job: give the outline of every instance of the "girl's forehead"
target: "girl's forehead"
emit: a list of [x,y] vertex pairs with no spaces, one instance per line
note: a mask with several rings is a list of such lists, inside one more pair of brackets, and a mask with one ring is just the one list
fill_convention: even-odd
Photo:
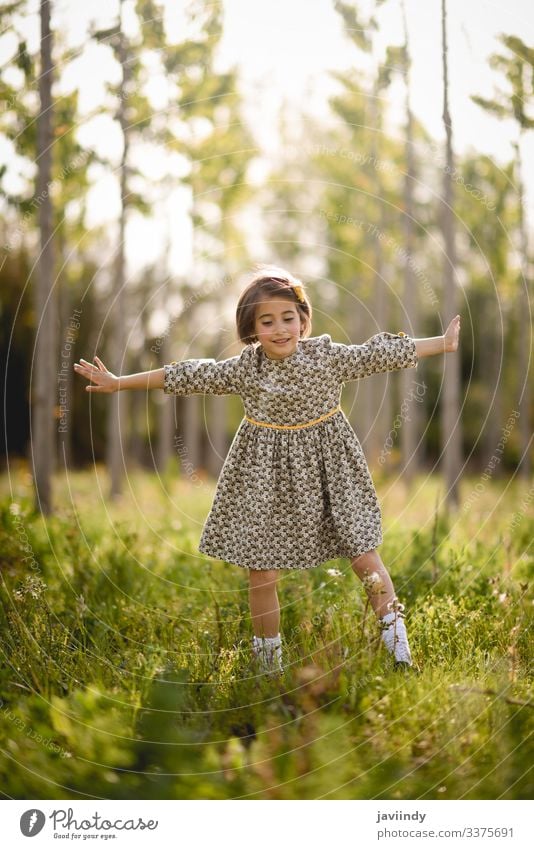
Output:
[[274,297],[262,298],[256,305],[256,315],[258,316],[267,313],[277,313],[286,311],[291,312],[296,312],[296,305],[291,302],[288,298]]

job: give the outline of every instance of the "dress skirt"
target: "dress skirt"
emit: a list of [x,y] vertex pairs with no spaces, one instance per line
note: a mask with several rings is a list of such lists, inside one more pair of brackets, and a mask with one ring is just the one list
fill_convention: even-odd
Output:
[[243,421],[238,429],[220,476],[213,504],[202,533],[199,550],[208,555],[251,569],[307,569],[338,557],[355,557],[378,546],[382,541],[381,512],[376,493],[360,442],[343,412],[338,413],[314,426],[292,431],[268,429]]

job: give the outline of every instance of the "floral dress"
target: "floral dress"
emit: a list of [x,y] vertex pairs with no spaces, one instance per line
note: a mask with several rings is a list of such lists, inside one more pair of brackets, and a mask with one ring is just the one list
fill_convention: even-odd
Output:
[[198,550],[212,557],[253,570],[282,569],[308,569],[339,557],[353,558],[376,547],[382,542],[381,510],[362,447],[339,403],[343,383],[376,373],[416,367],[418,361],[414,339],[403,333],[380,332],[361,345],[334,343],[328,334],[298,340],[296,352],[280,360],[270,359],[260,344],[246,346],[239,355],[220,361],[212,359],[189,359],[164,365],[164,393],[183,395],[197,393],[236,394],[241,397],[246,413],[235,435],[219,477],[213,503],[202,532]]

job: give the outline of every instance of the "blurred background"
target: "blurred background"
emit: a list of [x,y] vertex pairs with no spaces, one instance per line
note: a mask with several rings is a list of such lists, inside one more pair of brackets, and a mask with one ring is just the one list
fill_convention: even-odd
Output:
[[[223,0],[94,0],[13,0],[0,9],[0,344],[3,384],[0,521],[0,796],[7,798],[532,799],[532,587],[534,534],[532,456],[532,230],[534,218],[534,19],[529,3],[446,0]],[[116,375],[156,369],[175,359],[236,356],[235,307],[246,274],[257,262],[281,264],[303,280],[314,307],[313,334],[330,333],[335,342],[362,343],[381,329],[423,337],[441,334],[456,313],[462,316],[459,352],[422,359],[417,367],[346,384],[342,402],[363,446],[382,505],[385,533],[381,553],[406,609],[417,674],[405,679],[392,674],[368,611],[368,599],[343,558],[326,568],[289,572],[280,582],[286,675],[279,688],[249,672],[250,622],[246,571],[198,554],[198,542],[222,463],[244,410],[237,396],[169,397],[161,391],[90,395],[72,365],[97,354]]]
[[419,472],[441,472],[448,505],[458,504],[460,476],[483,471],[493,458],[492,475],[531,473],[532,396],[529,375],[532,339],[530,238],[534,203],[534,24],[526,3],[419,3],[401,0],[374,2],[160,2],[112,3],[13,2],[2,10],[0,99],[1,346],[5,390],[3,455],[6,466],[24,460],[39,495],[35,504],[46,513],[53,511],[52,475],[59,470],[103,462],[109,471],[109,497],[120,497],[126,472],[136,467],[163,472],[173,461],[179,474],[217,475],[243,409],[237,397],[167,399],[162,393],[123,393],[117,398],[84,394],[85,381],[74,379],[72,364],[97,353],[113,373],[133,373],[188,357],[226,358],[239,352],[233,320],[242,274],[256,262],[276,262],[303,278],[315,308],[313,336],[328,331],[336,341],[360,343],[383,329],[421,337],[439,334],[457,311],[463,316],[459,355],[420,362],[416,375],[379,375],[346,388],[343,401],[373,470],[412,481]]

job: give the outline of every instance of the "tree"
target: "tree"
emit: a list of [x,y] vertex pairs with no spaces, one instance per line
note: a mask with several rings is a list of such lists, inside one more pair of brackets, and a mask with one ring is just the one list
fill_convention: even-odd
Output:
[[[367,180],[369,186],[365,206],[366,214],[370,216],[374,234],[371,238],[372,251],[371,278],[368,283],[370,290],[365,299],[378,327],[384,330],[388,317],[387,286],[384,275],[384,255],[382,241],[385,228],[385,217],[381,184],[381,176],[374,164],[380,161],[382,118],[379,99],[384,79],[378,62],[371,81],[371,90],[367,95],[368,83],[359,74],[335,75],[345,89],[340,96],[332,98],[331,104],[335,112],[350,125],[355,140],[359,138],[362,148],[369,151],[369,159],[372,163]],[[391,396],[385,389],[386,377],[377,375],[373,380],[365,380],[361,387],[354,388],[361,399],[358,404],[364,440],[369,440],[369,453],[374,456],[378,455],[385,439],[391,417]],[[336,0],[334,7],[343,19],[346,34],[357,50],[373,56],[376,52],[375,35],[378,29],[378,22],[374,13],[364,20],[360,15],[357,4]],[[354,340],[362,340],[370,334],[366,331],[368,324],[363,309],[354,310],[348,305],[348,315],[354,318],[348,330]],[[375,0],[374,11],[380,7],[385,0]]]
[[[375,165],[370,170],[370,192],[365,205],[367,214],[371,213],[374,226],[371,230],[373,250],[372,308],[379,328],[385,330],[392,319],[386,281],[387,253],[384,244],[386,230],[394,226],[392,208],[388,206],[387,176],[381,172],[381,164],[386,155],[380,99],[382,92],[389,86],[396,71],[400,71],[405,87],[406,119],[403,164],[399,167],[404,176],[402,202],[396,205],[402,207],[404,293],[402,300],[403,317],[402,324],[414,327],[418,326],[416,284],[413,262],[415,247],[415,226],[413,192],[413,184],[415,177],[414,122],[410,104],[409,57],[408,33],[404,3],[401,3],[404,28],[404,45],[387,48],[385,60],[382,64],[375,57],[376,69],[373,74],[372,89],[368,97],[363,97],[364,81],[357,87],[354,81],[343,96],[332,99],[334,110],[346,121],[352,122],[354,132],[362,138],[368,137],[369,159]],[[392,412],[392,398],[386,387],[392,376],[379,375],[363,385],[363,409],[367,411],[364,430],[371,433],[370,445],[372,455],[376,456],[384,444],[391,426]],[[363,21],[356,6],[339,0],[334,4],[344,21],[347,34],[357,48],[369,54],[376,54],[375,35],[378,28],[376,12],[384,0],[374,3],[374,13]],[[401,433],[402,458],[407,484],[416,473],[418,464],[417,436],[420,426],[418,405],[411,405],[413,414],[404,421]],[[399,385],[403,398],[409,398],[413,375],[404,372],[399,379]],[[345,75],[336,75],[346,88],[349,80]],[[356,106],[358,97],[361,101],[360,115]]]
[[[57,464],[57,449],[69,465],[72,434],[71,421],[73,395],[71,362],[62,366],[62,356],[71,315],[71,290],[76,284],[80,266],[74,271],[66,259],[70,244],[82,235],[85,193],[88,187],[87,171],[93,157],[76,140],[75,129],[78,124],[78,93],[53,94],[52,79],[57,67],[66,68],[75,54],[65,46],[57,29],[51,30],[51,7],[41,7],[40,22],[48,36],[41,36],[40,59],[30,54],[25,37],[21,35],[18,14],[24,8],[21,2],[3,10],[3,27],[13,32],[19,43],[13,64],[24,74],[24,84],[18,88],[7,83],[4,77],[0,80],[0,98],[3,102],[0,131],[11,146],[14,154],[8,169],[7,164],[0,168],[0,195],[3,199],[10,236],[3,244],[7,255],[15,249],[22,256],[34,253],[36,270],[35,285],[31,288],[34,304],[35,349],[31,368],[33,383],[29,453],[35,466],[35,494],[37,508],[41,504],[44,513],[52,510],[52,474]],[[15,192],[7,188],[7,177],[16,170],[18,161],[24,162],[25,188]],[[39,101],[35,103],[35,67],[40,64],[42,71],[39,76]],[[36,175],[27,176],[29,163],[36,163]],[[16,226],[10,227],[13,210],[16,215]],[[10,356],[5,367],[13,368]]]
[[[188,335],[196,313],[205,309],[206,300],[211,300],[213,314],[223,312],[228,298],[228,286],[206,286],[206,279],[227,279],[243,265],[247,254],[236,215],[251,194],[247,179],[247,169],[256,149],[254,141],[242,118],[237,72],[234,67],[219,72],[215,66],[217,51],[223,32],[222,5],[197,0],[188,8],[187,19],[189,36],[179,43],[167,46],[161,55],[166,76],[174,88],[173,106],[154,129],[168,152],[178,153],[187,165],[187,173],[182,182],[191,189],[191,213],[193,240],[192,293],[183,285],[181,293],[188,307],[184,322],[172,317],[173,328]],[[202,462],[200,397],[192,396],[182,400],[183,439],[189,461],[197,468]],[[222,446],[227,443],[228,399],[223,396],[209,399],[208,404],[213,410],[207,466],[216,475],[220,469]],[[221,339],[218,329],[207,328],[204,346],[209,356],[219,357]],[[162,407],[161,434],[169,443],[170,431],[166,411]],[[170,450],[161,443],[159,454],[160,460],[170,455]],[[232,355],[224,348],[226,357]]]
[[[454,157],[452,141],[452,125],[449,106],[448,54],[447,35],[446,0],[442,0],[441,7],[443,86],[443,120],[446,136],[446,166],[443,175],[442,218],[442,231],[445,253],[443,263],[443,294],[444,328],[458,311],[456,272],[456,251],[455,236],[453,182],[451,176],[454,171]],[[443,391],[440,410],[442,467],[445,481],[447,507],[459,507],[459,481],[461,466],[460,371],[460,356],[444,357],[443,372]]]
[[35,353],[35,367],[32,394],[32,435],[36,509],[48,516],[52,511],[52,479],[56,458],[54,426],[54,411],[56,391],[57,305],[54,284],[55,246],[53,236],[53,216],[52,203],[49,191],[52,169],[53,119],[52,90],[53,75],[52,52],[52,35],[50,25],[50,0],[40,0],[40,21],[41,33],[40,46],[41,66],[39,80],[39,112],[37,124],[37,158],[38,166],[37,195],[39,202],[40,253],[38,257],[35,293],[35,305],[39,323],[36,330]]
[[[110,361],[113,368],[123,372],[126,358],[126,332],[128,320],[126,293],[126,268],[125,241],[128,210],[134,206],[148,213],[149,207],[143,199],[131,189],[131,181],[134,171],[130,168],[129,151],[134,137],[141,135],[150,122],[151,108],[148,98],[140,92],[142,69],[143,40],[132,42],[124,32],[123,19],[125,0],[119,0],[118,20],[116,25],[106,30],[96,30],[93,34],[98,42],[108,44],[121,68],[121,76],[118,85],[110,88],[117,101],[115,116],[121,130],[122,150],[118,171],[120,199],[120,209],[112,293],[112,314],[115,318],[114,331],[110,336]],[[110,476],[110,498],[116,499],[122,492],[123,467],[127,460],[125,452],[124,423],[126,419],[126,393],[116,393],[110,400],[108,419],[107,457]]]
[[[32,289],[37,322],[32,373],[30,431],[32,440],[31,447],[35,489],[35,509],[48,516],[52,511],[53,503],[52,480],[56,457],[54,429],[54,409],[56,393],[56,372],[57,308],[54,287],[54,252],[52,203],[49,190],[52,170],[53,118],[52,87],[53,79],[52,46],[52,35],[50,27],[50,4],[48,0],[40,0],[40,68],[38,88],[39,98],[35,124],[24,102],[19,103],[16,90],[2,81],[1,92],[7,106],[2,120],[5,126],[7,112],[12,127],[22,121],[21,129],[26,130],[22,145],[27,144],[30,137],[34,142],[32,154],[37,166],[36,189],[32,207],[38,206],[39,240],[40,247],[35,267],[35,280]],[[29,55],[25,39],[18,35],[18,49],[15,61],[30,86],[34,83],[34,59]],[[15,2],[2,9],[1,18],[4,29],[16,29],[13,21],[23,4]],[[7,203],[15,203],[14,198],[2,192]],[[0,179],[7,169],[5,165],[0,169]],[[8,252],[12,245],[6,245]]]
[[[465,402],[463,417],[464,446],[470,457],[477,452],[480,459],[480,468],[484,469],[496,454],[501,459],[500,453],[496,451],[511,410],[515,409],[514,390],[517,380],[515,359],[506,354],[514,348],[514,340],[517,336],[517,321],[512,321],[515,308],[517,277],[512,258],[513,242],[520,226],[514,183],[514,161],[499,167],[489,156],[471,155],[464,157],[459,164],[464,188],[457,196],[455,211],[463,232],[461,264],[468,282],[470,310],[477,320],[473,323],[472,338],[463,339],[461,348],[463,364],[470,363],[469,376],[470,389]],[[515,427],[506,450],[519,443]],[[494,474],[503,473],[504,463],[499,463]]]
[[[403,306],[411,328],[419,328],[419,313],[415,274],[412,259],[415,253],[416,235],[413,190],[416,177],[414,121],[411,105],[411,96],[410,75],[411,61],[405,1],[401,0],[404,41],[402,47],[390,52],[387,64],[395,66],[398,62],[404,83],[405,97],[405,169],[403,191],[403,210],[404,246],[406,253],[404,265],[404,283]],[[419,456],[417,450],[417,441],[421,428],[420,404],[411,404],[410,414],[403,423],[401,431],[402,459],[405,479],[408,487],[413,480],[419,468]],[[413,381],[413,376],[406,369],[401,376],[401,393],[404,400],[410,397],[410,385]]]
[[511,118],[516,122],[518,136],[513,145],[515,156],[515,173],[518,201],[520,245],[520,273],[519,288],[520,296],[517,300],[518,316],[518,390],[519,426],[521,437],[521,446],[519,468],[521,476],[529,480],[532,466],[531,450],[532,430],[530,423],[530,411],[532,392],[529,368],[532,338],[531,299],[531,289],[529,265],[528,233],[521,148],[525,134],[534,127],[534,116],[527,114],[533,107],[534,84],[534,48],[528,47],[519,37],[501,34],[500,40],[510,53],[505,55],[498,53],[490,57],[490,66],[505,76],[508,90],[496,89],[493,99],[486,99],[479,96],[472,96],[473,101],[486,110],[501,119]]

